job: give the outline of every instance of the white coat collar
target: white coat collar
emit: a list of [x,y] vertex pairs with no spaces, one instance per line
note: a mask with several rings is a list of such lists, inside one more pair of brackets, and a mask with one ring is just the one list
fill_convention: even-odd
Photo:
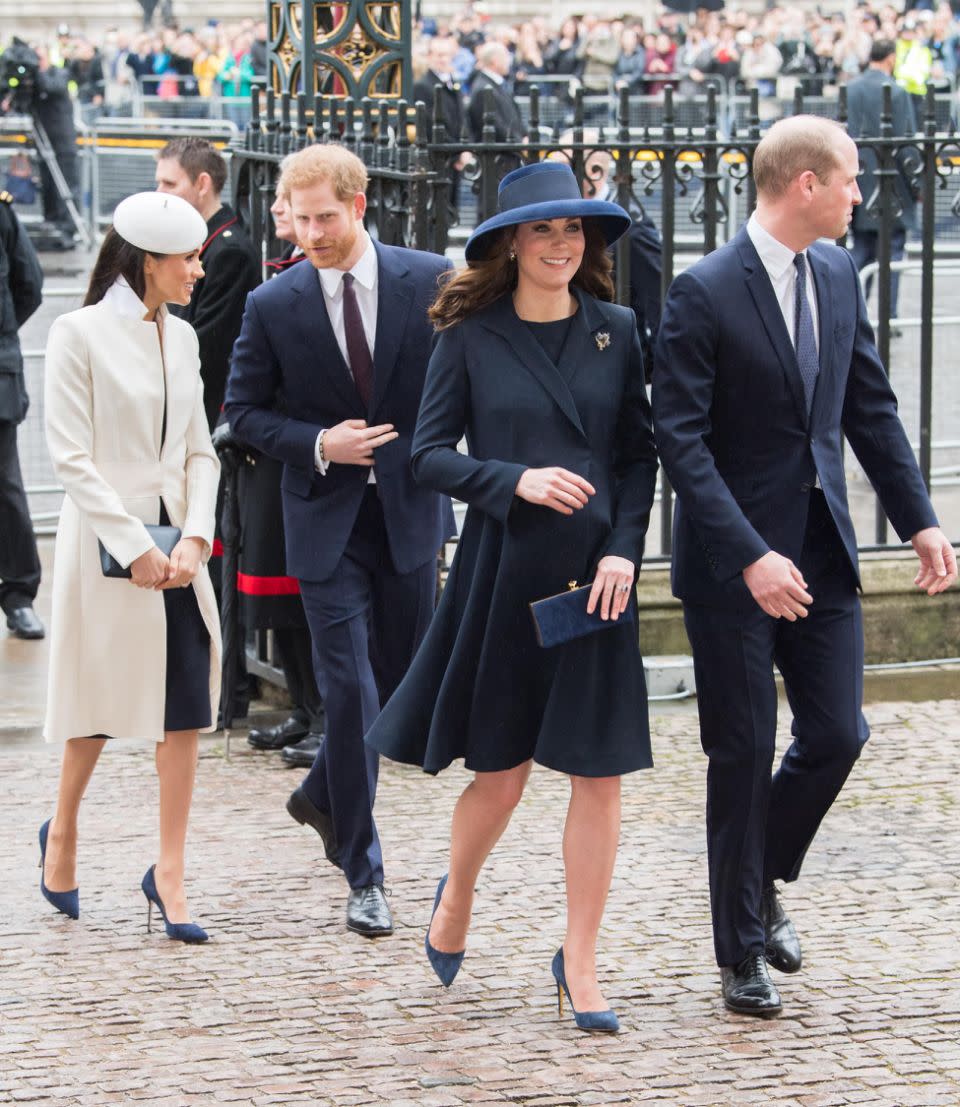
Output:
[[[106,292],[101,302],[111,310],[123,318],[143,322],[154,322],[145,318],[148,310],[142,300],[138,297],[125,278],[121,275],[117,277],[114,283]],[[167,307],[164,303],[160,308],[158,314],[159,321],[163,321],[167,313]]]

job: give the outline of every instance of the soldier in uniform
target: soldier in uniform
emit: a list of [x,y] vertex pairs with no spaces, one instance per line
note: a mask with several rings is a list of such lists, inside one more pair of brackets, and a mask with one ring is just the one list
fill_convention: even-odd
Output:
[[181,138],[170,141],[160,152],[156,173],[157,191],[176,194],[191,203],[207,222],[208,235],[200,254],[205,276],[198,281],[189,305],[175,311],[192,325],[198,335],[206,412],[211,431],[219,418],[233,344],[239,333],[247,294],[260,283],[260,255],[230,206],[222,203],[221,195],[227,176],[226,162],[207,140],[196,138]]
[[[207,222],[207,237],[199,252],[205,275],[197,281],[189,304],[183,308],[172,304],[170,310],[191,324],[198,337],[206,416],[211,432],[220,418],[233,344],[239,334],[247,294],[261,282],[260,254],[230,206],[222,203],[221,194],[228,176],[224,159],[208,140],[190,137],[171,140],[160,152],[156,172],[157,191],[178,195],[189,202]],[[218,602],[221,594],[221,545],[219,528],[222,500],[222,490],[216,509],[217,534],[209,567]],[[236,685],[241,717],[245,714],[250,691],[243,650],[238,653]]]
[[25,639],[44,638],[44,627],[32,608],[41,580],[41,567],[22,478],[17,448],[17,426],[26,417],[29,401],[25,385],[18,330],[41,304],[42,272],[35,252],[12,207],[13,197],[7,191],[0,191],[0,606],[5,614],[7,626],[14,636]]
[[[257,750],[281,750],[281,757],[289,766],[310,768],[322,742],[324,715],[312,661],[312,646],[297,579],[286,575],[285,543],[280,492],[282,462],[239,444],[245,455],[240,472],[240,507],[242,540],[238,584],[243,625],[248,629],[272,629],[293,710],[286,720],[274,726],[251,730],[247,743]],[[268,279],[303,261],[306,256],[299,247],[284,195],[278,188],[272,210],[276,238],[285,244],[280,255],[266,262]]]

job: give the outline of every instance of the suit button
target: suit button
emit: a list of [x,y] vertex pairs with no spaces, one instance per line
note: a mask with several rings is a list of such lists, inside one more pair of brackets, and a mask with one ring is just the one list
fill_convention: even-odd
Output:
[[805,482],[800,485],[800,491],[807,494],[811,489],[811,485]]

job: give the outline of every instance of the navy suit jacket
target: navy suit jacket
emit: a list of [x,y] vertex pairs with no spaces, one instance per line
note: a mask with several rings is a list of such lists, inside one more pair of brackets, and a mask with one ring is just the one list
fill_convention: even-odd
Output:
[[398,573],[409,573],[436,556],[443,542],[454,531],[450,499],[415,485],[410,469],[410,448],[434,332],[425,314],[437,292],[438,278],[451,264],[438,255],[375,243],[378,265],[378,307],[374,360],[374,393],[369,411],[365,410],[329,321],[318,275],[311,264],[296,265],[254,291],[247,298],[241,333],[234,347],[224,411],[236,437],[283,463],[282,492],[288,572],[302,580],[323,581],[333,573],[350,538],[367,484],[367,467],[332,463],[324,477],[315,470],[315,446],[318,432],[348,419],[366,419],[370,425],[392,422],[400,437],[375,451],[375,471],[392,560]]
[[857,543],[848,507],[842,450],[844,434],[872,483],[893,526],[903,541],[937,521],[875,345],[854,263],[847,250],[817,242],[808,251],[815,282],[819,315],[820,371],[809,416],[794,348],[766,271],[744,227],[730,243],[699,261],[673,281],[661,320],[653,379],[654,422],[661,461],[676,494],[672,579],[674,594],[686,602],[739,609],[754,603],[741,571],[772,549],[798,563],[802,547],[811,491],[817,475],[853,570],[858,574]]

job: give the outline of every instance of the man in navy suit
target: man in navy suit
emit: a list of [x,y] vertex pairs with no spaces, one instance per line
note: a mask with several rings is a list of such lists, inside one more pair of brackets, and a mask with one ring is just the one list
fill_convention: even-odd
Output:
[[383,859],[373,814],[379,757],[362,740],[409,664],[434,610],[437,552],[453,530],[450,499],[415,486],[410,471],[410,448],[433,336],[426,314],[449,262],[433,254],[374,244],[364,229],[366,170],[356,155],[334,144],[310,146],[286,159],[279,185],[289,201],[297,237],[312,264],[293,267],[250,294],[234,352],[224,411],[238,438],[284,463],[281,483],[288,572],[297,578],[313,641],[315,667],[326,683],[327,739],[306,778],[286,804],[291,817],[319,832],[328,860],[341,869],[350,887],[346,927],[367,937],[392,933],[393,923],[383,890]]
[[[901,539],[911,541],[921,563],[915,583],[933,596],[957,579],[955,554],[939,527],[874,344],[854,262],[846,251],[818,240],[844,237],[859,197],[857,148],[840,126],[826,120],[797,116],[774,124],[754,154],[757,210],[733,241],[675,278],[665,305],[658,338],[653,394],[656,435],[664,469],[677,493],[672,580],[693,649],[703,749],[708,756],[707,833],[714,939],[726,1007],[745,1014],[776,1015],[782,1006],[766,964],[794,973],[802,964],[799,940],[779,901],[774,881],[795,881],[805,853],[869,735],[861,710],[863,661],[857,546],[845,490],[842,439],[846,435]],[[772,779],[777,703],[773,664],[781,672],[793,715],[792,742]]]

